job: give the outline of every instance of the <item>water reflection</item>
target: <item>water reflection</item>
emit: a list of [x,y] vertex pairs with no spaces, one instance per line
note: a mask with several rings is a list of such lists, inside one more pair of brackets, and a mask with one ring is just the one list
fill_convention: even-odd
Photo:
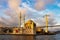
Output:
[[36,40],[55,40],[54,36],[52,35],[38,35],[40,36],[36,36]]
[[[0,35],[0,40],[56,40],[54,36],[52,35],[43,35],[31,36],[32,35],[28,36],[24,35],[26,36],[18,35]],[[58,39],[57,38],[57,40],[58,40]]]

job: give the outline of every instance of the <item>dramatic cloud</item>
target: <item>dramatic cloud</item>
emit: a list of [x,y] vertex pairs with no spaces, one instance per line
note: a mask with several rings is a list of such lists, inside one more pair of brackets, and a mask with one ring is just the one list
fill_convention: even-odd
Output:
[[2,7],[2,5],[0,5],[0,10]]
[[[54,0],[36,0],[36,3],[34,4],[35,9],[33,7],[32,8],[31,5],[25,2],[22,2],[22,0],[8,0],[7,2],[8,2],[8,8],[5,10],[5,12],[4,12],[6,16],[9,16],[10,18],[4,18],[3,17],[0,20],[3,20],[3,22],[9,24],[9,25],[18,25],[18,23],[20,20],[19,21],[20,13],[21,13],[22,17],[25,14],[26,16],[25,17],[27,21],[27,19],[31,19],[34,20],[35,23],[37,23],[38,25],[43,25],[44,24],[45,25],[45,21],[44,21],[46,19],[42,18],[40,16],[42,16],[45,15],[47,13],[47,11],[45,11],[46,10],[46,6],[47,4],[52,4],[54,2]],[[53,15],[50,17],[51,18],[53,19],[52,17]],[[38,11],[38,10],[40,10]],[[42,11],[41,10],[42,10]],[[46,13],[45,12],[46,12]],[[49,14],[50,15],[50,14]],[[23,19],[23,18],[22,18]],[[50,19],[49,19],[50,20]],[[51,21],[50,21],[51,22]]]
[[0,18],[0,22],[7,24],[8,24],[5,18],[1,17]]
[[41,10],[45,9],[45,2],[41,0],[38,0],[35,5],[35,7],[37,10]]
[[60,3],[58,3],[57,6],[60,7]]
[[8,3],[9,7],[12,9],[17,9],[19,6],[21,2],[20,0],[9,0]]
[[[20,12],[22,15],[24,15],[24,13],[26,13],[27,9],[25,8],[20,7],[21,4],[20,3],[21,3],[21,0],[8,0],[8,8],[5,10],[5,12],[4,12],[6,16],[9,16],[10,18],[4,18],[4,17],[1,17],[2,19],[0,19],[0,21],[2,21],[4,23],[8,25],[13,25],[13,26],[16,25],[17,26],[19,21],[20,21],[19,18],[20,17]],[[3,21],[2,21],[3,20]]]
[[19,14],[21,11],[21,13],[25,13],[26,12],[26,8],[22,8],[20,7],[21,3],[22,0],[9,0],[8,3],[9,8],[14,10],[15,12]]
[[35,7],[36,10],[42,10],[46,9],[46,5],[49,4],[53,4],[54,2],[54,0],[36,0]]
[[40,17],[37,17],[33,18],[34,16],[34,14],[32,18],[32,15],[31,18],[37,25],[38,26],[45,26],[46,24],[45,16],[46,14],[49,15],[48,18],[48,25],[51,26],[52,25],[53,26],[57,24],[56,21],[55,16],[54,18],[54,14],[51,13],[53,12],[50,12],[46,13],[44,16],[44,14],[40,16],[38,15]]
[[57,0],[45,0],[45,3],[48,4],[52,4]]
[[3,21],[1,18],[0,16],[0,21]]

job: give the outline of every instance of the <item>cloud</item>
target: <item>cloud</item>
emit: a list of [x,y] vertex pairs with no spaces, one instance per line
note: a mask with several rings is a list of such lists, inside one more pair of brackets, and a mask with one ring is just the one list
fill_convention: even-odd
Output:
[[26,3],[22,3],[22,6],[32,12],[38,12],[38,11],[30,7],[31,6]]
[[7,24],[7,21],[5,21],[5,18],[1,17],[0,18],[0,22]]
[[2,5],[0,5],[0,8],[2,8]]
[[[41,16],[47,13],[46,11],[44,11],[44,12],[43,11],[41,11],[40,12],[38,10],[46,10],[45,6],[47,4],[47,2],[49,3],[50,2],[51,3],[51,1],[49,0],[49,2],[48,1],[45,2],[45,1],[42,0],[39,0],[35,3],[35,9],[31,8],[30,5],[27,4],[27,3],[21,3],[21,0],[8,0],[8,7],[7,10],[5,10],[5,14],[6,14],[6,16],[10,16],[10,18],[8,19],[3,18],[2,20],[3,20],[3,22],[9,24],[9,25],[18,25],[18,22],[19,22],[18,18],[20,16],[20,12],[23,16],[25,14],[27,15],[26,18],[28,18],[25,20],[30,19],[30,18],[34,20],[34,22],[36,22],[38,25],[42,25],[43,22],[44,22],[44,19],[43,18],[40,18],[40,14]],[[21,4],[23,7],[20,7]],[[37,10],[34,10],[37,9]],[[41,13],[41,12],[43,12]],[[43,14],[41,15],[41,14]],[[46,12],[46,13],[45,12]],[[39,16],[39,17],[38,16]],[[1,20],[1,19],[0,20]]]
[[3,21],[1,18],[0,16],[0,21]]
[[[3,17],[0,17],[0,24],[2,22],[3,23],[10,26],[10,27],[14,26],[17,26],[18,25],[18,21],[17,18],[11,18],[7,19]],[[11,25],[12,25],[13,26],[11,26]]]
[[38,0],[35,5],[35,7],[37,10],[41,10],[45,9],[45,2],[41,0]]
[[32,18],[33,20],[37,25],[38,26],[45,26],[46,24],[45,16],[46,14],[49,15],[48,18],[48,25],[51,26],[52,24],[52,26],[57,24],[56,20],[53,13],[51,12],[49,12],[44,15],[43,13],[42,17],[40,16],[36,18]]
[[60,3],[58,3],[57,6],[60,7]]
[[7,0],[0,0],[0,5],[3,4],[3,3],[9,1]]
[[[20,12],[22,15],[24,15],[24,13],[26,13],[27,10],[26,8],[22,8],[22,7],[20,7],[21,4],[20,4],[21,0],[10,0],[8,1],[8,8],[5,10],[5,12],[4,12],[6,16],[9,16],[10,18],[9,19],[3,18],[2,20],[5,20],[2,22],[7,23],[8,25],[13,25],[13,26],[16,25],[17,27],[18,23],[20,20],[19,20],[19,17],[20,17]],[[5,21],[5,22],[4,21]]]
[[9,8],[14,9],[18,8],[20,4],[21,0],[9,0],[8,2]]
[[4,6],[0,5],[0,10],[4,8],[2,7]]
[[[18,22],[17,20],[13,18],[14,19],[7,19],[3,17],[0,17],[0,23],[2,26],[3,27],[13,27],[18,25],[17,21]],[[16,22],[15,23],[15,21],[16,21]]]
[[46,9],[46,5],[49,4],[53,4],[54,2],[54,0],[36,0],[35,7],[36,10],[45,10]]
[[45,3],[48,4],[52,4],[57,0],[45,0]]
[[26,8],[22,8],[20,7],[22,0],[9,0],[8,3],[9,8],[13,10],[14,11],[19,15],[20,11],[23,15],[24,12],[25,14],[27,9]]
[[[55,15],[52,12],[50,12],[50,10],[46,9],[44,11],[40,11],[40,12],[30,7],[29,7],[29,5],[26,4],[26,3],[23,3],[23,6],[29,10],[28,13],[26,15],[28,16],[26,17],[27,19],[33,19],[34,22],[37,23],[37,25],[38,25],[40,26],[44,24],[45,25],[45,21],[44,21],[45,19],[41,18],[41,16],[43,16],[47,14],[51,16],[49,18],[51,18],[49,19],[51,21],[50,19],[52,19],[54,18],[53,15]],[[55,22],[49,22],[50,25],[55,25]],[[36,14],[36,13],[38,13]],[[39,15],[37,16],[37,15]],[[38,16],[39,16],[39,17]],[[53,18],[52,17],[53,17]]]

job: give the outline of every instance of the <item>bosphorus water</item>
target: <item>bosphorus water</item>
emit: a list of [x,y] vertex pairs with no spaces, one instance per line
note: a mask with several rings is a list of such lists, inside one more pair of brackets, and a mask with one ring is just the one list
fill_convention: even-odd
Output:
[[23,35],[0,35],[0,40],[60,40],[60,34],[55,34],[57,35],[38,35],[34,36],[30,35],[31,36]]

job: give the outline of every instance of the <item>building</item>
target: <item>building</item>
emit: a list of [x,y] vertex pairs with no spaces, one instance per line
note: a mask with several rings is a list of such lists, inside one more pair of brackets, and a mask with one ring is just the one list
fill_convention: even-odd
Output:
[[23,34],[36,34],[36,25],[32,20],[28,20],[24,25],[23,30]]
[[13,33],[10,34],[22,34],[23,31],[21,30],[23,30],[22,27],[13,27]]
[[1,27],[0,30],[2,33],[0,33],[1,34],[36,34],[38,32],[42,32],[44,30],[40,27],[36,27],[36,25],[32,20],[28,20],[24,25],[24,27],[3,27],[5,28]]

